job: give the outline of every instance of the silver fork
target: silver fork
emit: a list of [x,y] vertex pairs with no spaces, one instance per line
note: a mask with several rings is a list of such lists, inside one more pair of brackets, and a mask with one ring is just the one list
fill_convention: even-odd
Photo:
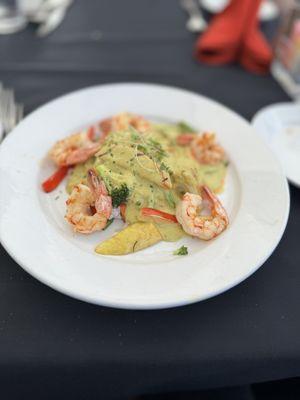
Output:
[[0,142],[6,137],[19,122],[23,119],[24,113],[24,109],[23,104],[16,102],[14,92],[12,89],[4,88],[0,82],[0,123],[3,131],[1,136],[0,134]]

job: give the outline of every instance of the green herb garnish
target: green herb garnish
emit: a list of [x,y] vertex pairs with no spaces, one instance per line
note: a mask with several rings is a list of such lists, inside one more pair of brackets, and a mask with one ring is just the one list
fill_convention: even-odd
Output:
[[160,164],[159,170],[160,168],[160,171],[165,171],[169,173],[170,174],[172,174],[172,172],[170,168],[163,162]]
[[[167,156],[166,152],[165,151],[162,147],[160,143],[152,138],[145,140],[140,137],[137,137],[136,140],[141,140],[136,145],[136,149],[140,152],[147,156],[151,159],[156,162],[161,162],[162,158]],[[131,137],[133,140],[133,137],[131,133]],[[137,154],[140,155],[142,154]]]
[[170,207],[175,208],[176,204],[174,198],[174,197],[171,191],[166,191],[165,194],[166,200],[167,200]]
[[134,141],[141,139],[140,138],[138,134],[137,135],[136,131],[131,128],[131,139]]
[[178,123],[177,122],[177,127],[178,127],[181,133],[196,133],[196,130],[190,126],[190,125],[183,121],[182,121]]
[[147,144],[150,148],[150,152],[153,158],[157,160],[157,161],[161,161],[161,159],[167,155],[165,151],[159,142],[151,138],[147,140]]
[[110,219],[109,219],[106,224],[106,226],[102,229],[105,230],[113,223],[114,219],[114,218]]
[[138,144],[137,147],[138,151],[140,151],[147,155],[148,154],[148,150],[147,147],[141,144]]
[[161,144],[156,140],[152,138],[149,138],[148,140],[148,144],[150,144],[150,145],[159,149],[161,149]]
[[173,255],[187,255],[188,253],[188,249],[187,247],[183,245],[184,246],[182,246],[178,249],[173,252]]
[[121,203],[126,203],[129,195],[129,190],[126,184],[122,184],[119,188],[115,188],[110,191],[110,195],[112,198],[112,204],[114,208],[119,207]]

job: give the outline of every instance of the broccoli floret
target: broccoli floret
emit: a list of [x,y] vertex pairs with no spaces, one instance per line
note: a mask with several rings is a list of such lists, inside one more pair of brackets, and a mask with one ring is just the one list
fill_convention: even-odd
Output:
[[119,188],[115,188],[111,190],[110,195],[112,198],[112,204],[114,208],[119,207],[121,203],[126,203],[127,200],[129,195],[129,190],[126,184],[122,184]]
[[188,253],[188,248],[185,246],[181,246],[181,247],[173,252],[174,255],[187,255]]

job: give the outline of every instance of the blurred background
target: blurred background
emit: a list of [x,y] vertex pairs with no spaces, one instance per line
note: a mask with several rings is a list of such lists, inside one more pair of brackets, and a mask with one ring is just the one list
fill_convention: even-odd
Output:
[[[250,122],[257,113],[266,106],[281,102],[293,105],[298,104],[300,97],[300,2],[296,0],[64,0],[0,0],[0,132],[3,139],[29,113],[48,101],[67,92],[88,86],[113,82],[134,81],[160,83],[184,88],[205,95],[223,103],[243,116]],[[43,378],[32,393],[30,389],[34,375],[27,374],[24,381],[20,372],[22,361],[6,359],[0,370],[0,380],[3,385],[4,400],[21,398],[31,392],[30,398],[51,398],[110,399],[230,399],[300,399],[300,359],[289,354],[282,354],[282,366],[272,369],[272,365],[261,360],[259,376],[238,382],[224,371],[224,376],[206,385],[194,379],[181,387],[176,382],[176,375],[170,375],[167,385],[158,389],[151,388],[151,375],[145,388],[139,381],[139,390],[133,390],[138,374],[125,378],[131,389],[125,390],[126,381],[116,373],[115,380],[123,379],[122,388],[111,386],[106,393],[98,379],[82,377],[77,371],[72,379],[72,364],[67,367],[69,374],[65,382],[59,378],[58,386],[47,383],[47,364]],[[9,285],[11,271],[15,269],[16,278],[21,273],[3,250],[2,261],[10,266],[3,272]],[[295,215],[299,215],[299,189],[291,186],[292,204]],[[300,122],[293,112],[293,124],[298,130],[298,150],[300,137],[299,130]],[[10,336],[12,344],[17,338],[17,331],[12,330]],[[10,314],[12,301],[6,304],[4,313]],[[86,394],[85,389],[87,383],[93,388],[93,393]],[[94,378],[97,365],[95,360],[90,376]],[[174,353],[174,359],[180,356],[180,343]],[[39,328],[43,329],[41,319],[33,320],[32,324],[39,324]],[[28,336],[28,340],[34,349],[34,336]],[[208,361],[209,368],[214,368],[213,359]],[[49,394],[42,393],[44,384]],[[115,313],[113,319],[116,326],[118,322]],[[288,328],[294,336],[293,325]],[[195,350],[195,358],[202,356]],[[289,367],[285,367],[287,358],[290,362]],[[255,377],[255,372],[251,371],[250,376]],[[19,307],[15,297],[15,307]],[[294,260],[300,257],[295,253]]]
[[[209,27],[209,23],[231,2],[224,0],[164,0],[163,5],[157,0],[125,1],[109,0],[0,0],[0,35],[1,79],[4,85],[18,88],[17,96],[20,102],[25,105],[25,112],[30,112],[41,104],[67,91],[89,85],[108,81],[143,80],[173,84],[196,90],[222,101],[250,119],[258,109],[266,105],[255,89],[249,96],[256,96],[255,109],[232,98],[229,88],[231,79],[240,80],[241,87],[240,96],[248,86],[274,85],[273,81],[265,79],[269,68],[288,94],[294,97],[298,97],[299,65],[299,14],[299,3],[295,0],[253,1],[248,11],[249,1],[242,7],[244,0],[237,2],[227,26]],[[256,60],[257,65],[261,62],[265,63],[262,69],[246,64],[247,73],[238,66],[240,62],[235,54],[215,62],[206,54],[206,46],[218,46],[218,32],[230,42],[235,40],[240,48],[240,39],[235,27],[235,18],[250,29],[256,18],[258,3],[260,4],[257,18],[261,29],[268,40],[269,48],[258,49],[263,60]],[[225,72],[229,78],[212,85],[209,78],[213,74],[216,79]],[[30,86],[34,79],[33,89],[29,99],[27,93]],[[229,51],[229,43],[221,43],[224,50]],[[253,46],[259,47],[262,42],[253,40]],[[263,75],[257,78],[248,74],[249,68],[251,73]],[[201,43],[201,32],[205,37],[205,42]],[[53,80],[61,80],[60,84],[53,84]],[[251,7],[254,20],[250,21]],[[274,103],[278,100],[275,93]],[[273,53],[265,55],[264,51]],[[77,74],[76,79],[71,74]],[[244,17],[238,18],[239,13]]]

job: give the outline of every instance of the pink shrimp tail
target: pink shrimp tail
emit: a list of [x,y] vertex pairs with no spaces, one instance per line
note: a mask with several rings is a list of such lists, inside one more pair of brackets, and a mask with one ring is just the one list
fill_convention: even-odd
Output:
[[73,151],[72,152],[66,159],[65,165],[73,165],[87,161],[87,160],[97,152],[100,147],[100,143],[94,143],[89,146],[84,148],[80,148]]
[[218,214],[222,215],[228,225],[229,221],[227,213],[225,209],[218,198],[214,195],[208,187],[204,185],[204,186],[201,187],[201,194],[204,200],[206,200],[209,204],[212,211],[212,214]]
[[108,220],[111,215],[112,211],[112,200],[110,196],[102,195],[95,201],[95,207],[97,212],[104,215]]
[[112,200],[111,196],[109,196],[105,185],[103,181],[100,181],[99,186],[97,190],[97,199],[95,202],[95,207],[98,213],[103,213],[107,219],[109,218],[112,212]]
[[201,187],[201,194],[203,198],[210,202],[214,202],[214,201],[216,198],[208,187],[204,185],[204,186]]
[[95,171],[94,169],[89,169],[88,172],[88,183],[96,199],[95,202],[95,207],[97,212],[104,215],[107,219],[110,217],[112,210],[112,200],[110,196],[109,196],[105,185],[103,181],[99,179],[99,177]]
[[99,188],[99,194],[102,195],[107,196],[108,194],[108,192],[105,185],[103,181],[100,181]]

